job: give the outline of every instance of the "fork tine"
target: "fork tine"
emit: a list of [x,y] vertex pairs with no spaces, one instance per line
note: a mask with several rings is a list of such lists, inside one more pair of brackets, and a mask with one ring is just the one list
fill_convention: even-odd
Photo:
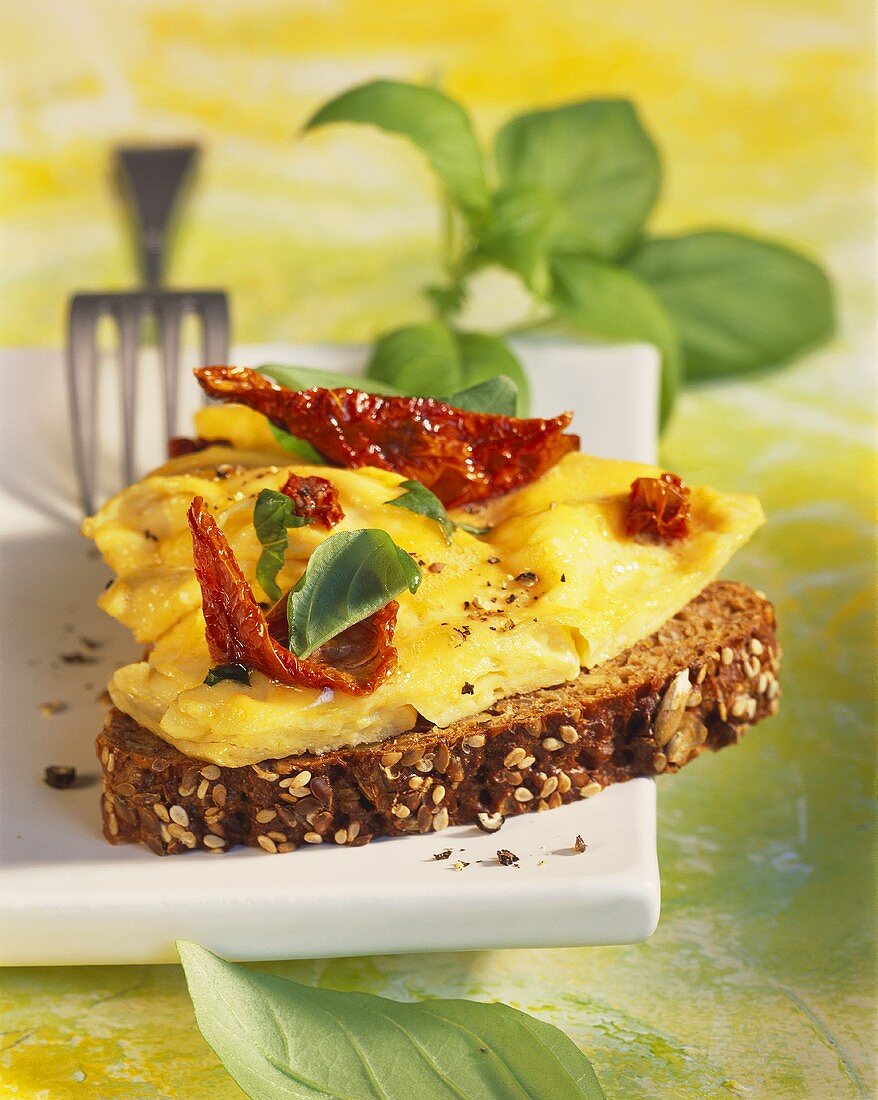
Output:
[[137,354],[142,308],[140,298],[119,298],[115,310],[119,334],[120,387],[123,434],[123,471],[125,484],[130,484],[135,479],[135,447],[137,380]]
[[202,357],[205,365],[216,365],[225,364],[228,358],[230,322],[227,296],[223,293],[205,293],[199,296],[199,303],[202,326]]
[[176,434],[181,321],[187,304],[177,298],[161,297],[157,303],[160,354],[163,379],[165,414],[165,427],[166,437],[169,441]]
[[68,321],[67,364],[68,386],[75,467],[79,482],[81,503],[86,515],[93,514],[96,489],[96,465],[97,377],[98,351],[96,342],[97,326],[102,311],[100,301],[90,296],[75,296],[71,299]]
[[94,512],[98,490],[98,375],[101,368],[97,329],[103,314],[110,314],[115,320],[118,336],[118,352],[122,430],[122,462],[125,482],[132,483],[136,476],[136,439],[140,324],[146,315],[155,315],[158,328],[158,346],[163,386],[164,424],[167,439],[176,435],[183,317],[189,312],[198,314],[201,324],[201,348],[205,365],[225,363],[229,345],[229,313],[226,295],[221,291],[160,291],[139,292],[106,292],[78,294],[71,297],[68,318],[67,369],[74,461],[84,513]]

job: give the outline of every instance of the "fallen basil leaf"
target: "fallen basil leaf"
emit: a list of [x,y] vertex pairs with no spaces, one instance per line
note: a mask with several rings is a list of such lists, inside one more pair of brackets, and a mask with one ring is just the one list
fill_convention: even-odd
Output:
[[333,534],[323,541],[312,553],[304,573],[288,597],[287,614],[289,629],[289,648],[298,656],[304,658],[325,642],[379,610],[406,589],[414,593],[420,585],[421,575],[411,556],[399,547],[387,533],[379,529],[361,529]]
[[619,259],[636,243],[659,192],[661,168],[657,150],[640,122],[633,104],[626,100],[592,100],[520,115],[506,123],[496,138],[496,161],[502,188],[536,188],[546,190],[557,202],[550,235],[551,250],[567,253],[582,252],[601,259]]
[[179,940],[177,945],[200,1030],[234,1080],[252,1100],[402,1100],[420,1097],[436,1100],[492,1100],[503,1097],[531,1100],[602,1100],[606,1097],[588,1060],[561,1030],[501,1003],[433,999],[417,1003],[403,1003],[367,994],[310,987],[223,960],[196,944]]
[[250,670],[244,665],[237,663],[216,665],[209,670],[203,682],[208,686],[214,686],[225,679],[249,686],[250,682]]
[[673,322],[652,290],[638,278],[624,269],[582,257],[554,257],[552,262],[553,284],[553,300],[559,316],[584,333],[604,339],[642,341],[654,344],[660,352],[662,359],[660,401],[660,416],[662,425],[666,422],[672,409],[680,381],[680,353],[677,333]]
[[504,375],[499,375],[449,395],[442,400],[456,408],[466,411],[515,417],[519,415],[517,408],[519,396],[518,388],[512,380]]
[[687,379],[708,379],[750,372],[771,365],[778,365],[826,340],[833,333],[834,321],[831,287],[826,274],[814,263],[790,249],[770,242],[723,231],[705,231],[678,237],[648,241],[630,260],[629,268],[651,287],[679,328]]
[[263,548],[256,569],[256,578],[267,596],[275,601],[281,597],[281,591],[276,582],[276,577],[283,566],[288,544],[287,530],[309,525],[310,519],[296,515],[294,501],[283,493],[269,489],[263,489],[258,496],[254,509],[253,522],[257,537]]
[[371,393],[400,396],[405,396],[404,391],[395,386],[372,379],[359,377],[348,374],[290,365],[268,364],[258,367],[258,372],[287,388],[298,391],[318,387],[329,389],[351,388]]
[[458,333],[439,321],[402,327],[385,334],[376,343],[366,370],[366,378],[395,386],[407,394],[445,399],[450,395],[499,375],[507,376],[517,387],[517,415],[526,417],[529,403],[529,383],[519,360],[499,337],[481,333]]
[[470,218],[475,218],[488,207],[489,198],[482,158],[469,117],[461,105],[436,89],[402,82],[377,80],[353,88],[324,104],[305,125],[306,131],[330,123],[344,122],[370,124],[388,132],[408,137],[425,154],[442,181],[449,195]]

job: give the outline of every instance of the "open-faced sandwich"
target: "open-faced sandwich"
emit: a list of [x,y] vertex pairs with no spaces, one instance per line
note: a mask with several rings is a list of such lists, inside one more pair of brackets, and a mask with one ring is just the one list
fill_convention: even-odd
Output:
[[96,744],[103,768],[103,831],[110,842],[141,842],[160,855],[195,848],[219,853],[241,843],[287,853],[306,843],[363,844],[381,834],[424,833],[467,821],[495,830],[506,815],[555,808],[632,777],[675,771],[700,753],[736,742],[747,727],[777,708],[779,652],[772,607],[760,593],[715,577],[764,519],[755,498],[684,486],[674,474],[649,466],[589,457],[567,431],[570,415],[540,421],[481,411],[472,395],[446,402],[318,387],[294,392],[249,369],[213,367],[196,372],[204,391],[221,402],[196,414],[197,439],[174,442],[175,458],[106,503],[83,527],[117,575],[99,602],[146,647],[142,661],[117,669],[108,687],[114,706]]

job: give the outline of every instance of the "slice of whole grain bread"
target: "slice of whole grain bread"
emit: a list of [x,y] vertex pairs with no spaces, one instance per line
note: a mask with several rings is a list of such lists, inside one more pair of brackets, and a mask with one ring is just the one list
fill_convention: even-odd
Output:
[[423,723],[412,731],[383,742],[312,756],[295,756],[229,769],[186,756],[114,708],[96,742],[103,769],[103,817],[105,837],[112,843],[140,842],[159,855],[194,849],[222,852],[242,843],[274,853],[325,842],[360,846],[380,834],[424,833],[475,820],[478,813],[514,814],[549,809],[596,793],[611,782],[675,771],[704,751],[736,743],[751,724],[777,710],[779,649],[773,608],[763,595],[735,582],[716,582],[650,637],[573,682],[502,700],[489,710],[442,729]]

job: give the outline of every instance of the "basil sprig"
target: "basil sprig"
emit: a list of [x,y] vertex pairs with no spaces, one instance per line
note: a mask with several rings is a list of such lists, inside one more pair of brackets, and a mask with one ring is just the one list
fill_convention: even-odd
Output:
[[[489,375],[506,374],[522,387],[517,373],[499,361],[506,350],[500,337],[454,330],[453,323],[466,302],[470,276],[493,264],[517,275],[531,295],[533,318],[514,330],[547,329],[617,341],[645,341],[656,345],[662,357],[661,422],[669,417],[680,382],[722,378],[778,366],[830,338],[835,324],[831,288],[825,272],[812,260],[783,245],[732,232],[702,231],[667,239],[650,237],[647,224],[660,191],[662,170],[658,150],[631,101],[592,100],[526,113],[507,121],[497,136],[493,155],[496,190],[484,182],[491,176],[464,108],[437,90],[399,82],[379,81],[355,87],[324,105],[309,122],[308,129],[337,121],[360,122],[409,138],[430,160],[446,192],[445,282],[425,289],[438,322],[395,330],[380,338],[367,374],[387,384],[418,387],[425,393],[471,385]],[[461,369],[465,377],[447,381]]]
[[310,519],[296,515],[294,501],[283,493],[269,489],[263,489],[258,496],[254,509],[253,523],[258,538],[263,547],[256,569],[256,579],[271,600],[280,599],[281,591],[276,582],[276,577],[283,566],[288,544],[287,530],[309,525]]
[[197,944],[179,940],[177,945],[199,1029],[232,1077],[251,1100],[317,1100],[328,1097],[397,1100],[425,1097],[435,1100],[487,1100],[498,1097],[529,1097],[533,1100],[601,1100],[606,1097],[587,1058],[561,1030],[504,1004],[445,999],[403,1003],[367,994],[307,986],[223,960]]
[[384,503],[389,505],[403,508],[432,520],[439,525],[447,544],[451,543],[454,532],[458,527],[474,535],[482,535],[488,532],[489,527],[480,527],[451,520],[439,498],[422,484],[415,480],[407,480],[400,483],[400,488],[406,491],[399,496]]
[[387,533],[379,529],[362,529],[335,533],[323,541],[312,553],[304,573],[288,597],[287,612],[289,631],[289,648],[298,656],[304,658],[325,642],[379,610],[406,589],[414,594],[421,582],[421,574],[411,556],[399,547]]

